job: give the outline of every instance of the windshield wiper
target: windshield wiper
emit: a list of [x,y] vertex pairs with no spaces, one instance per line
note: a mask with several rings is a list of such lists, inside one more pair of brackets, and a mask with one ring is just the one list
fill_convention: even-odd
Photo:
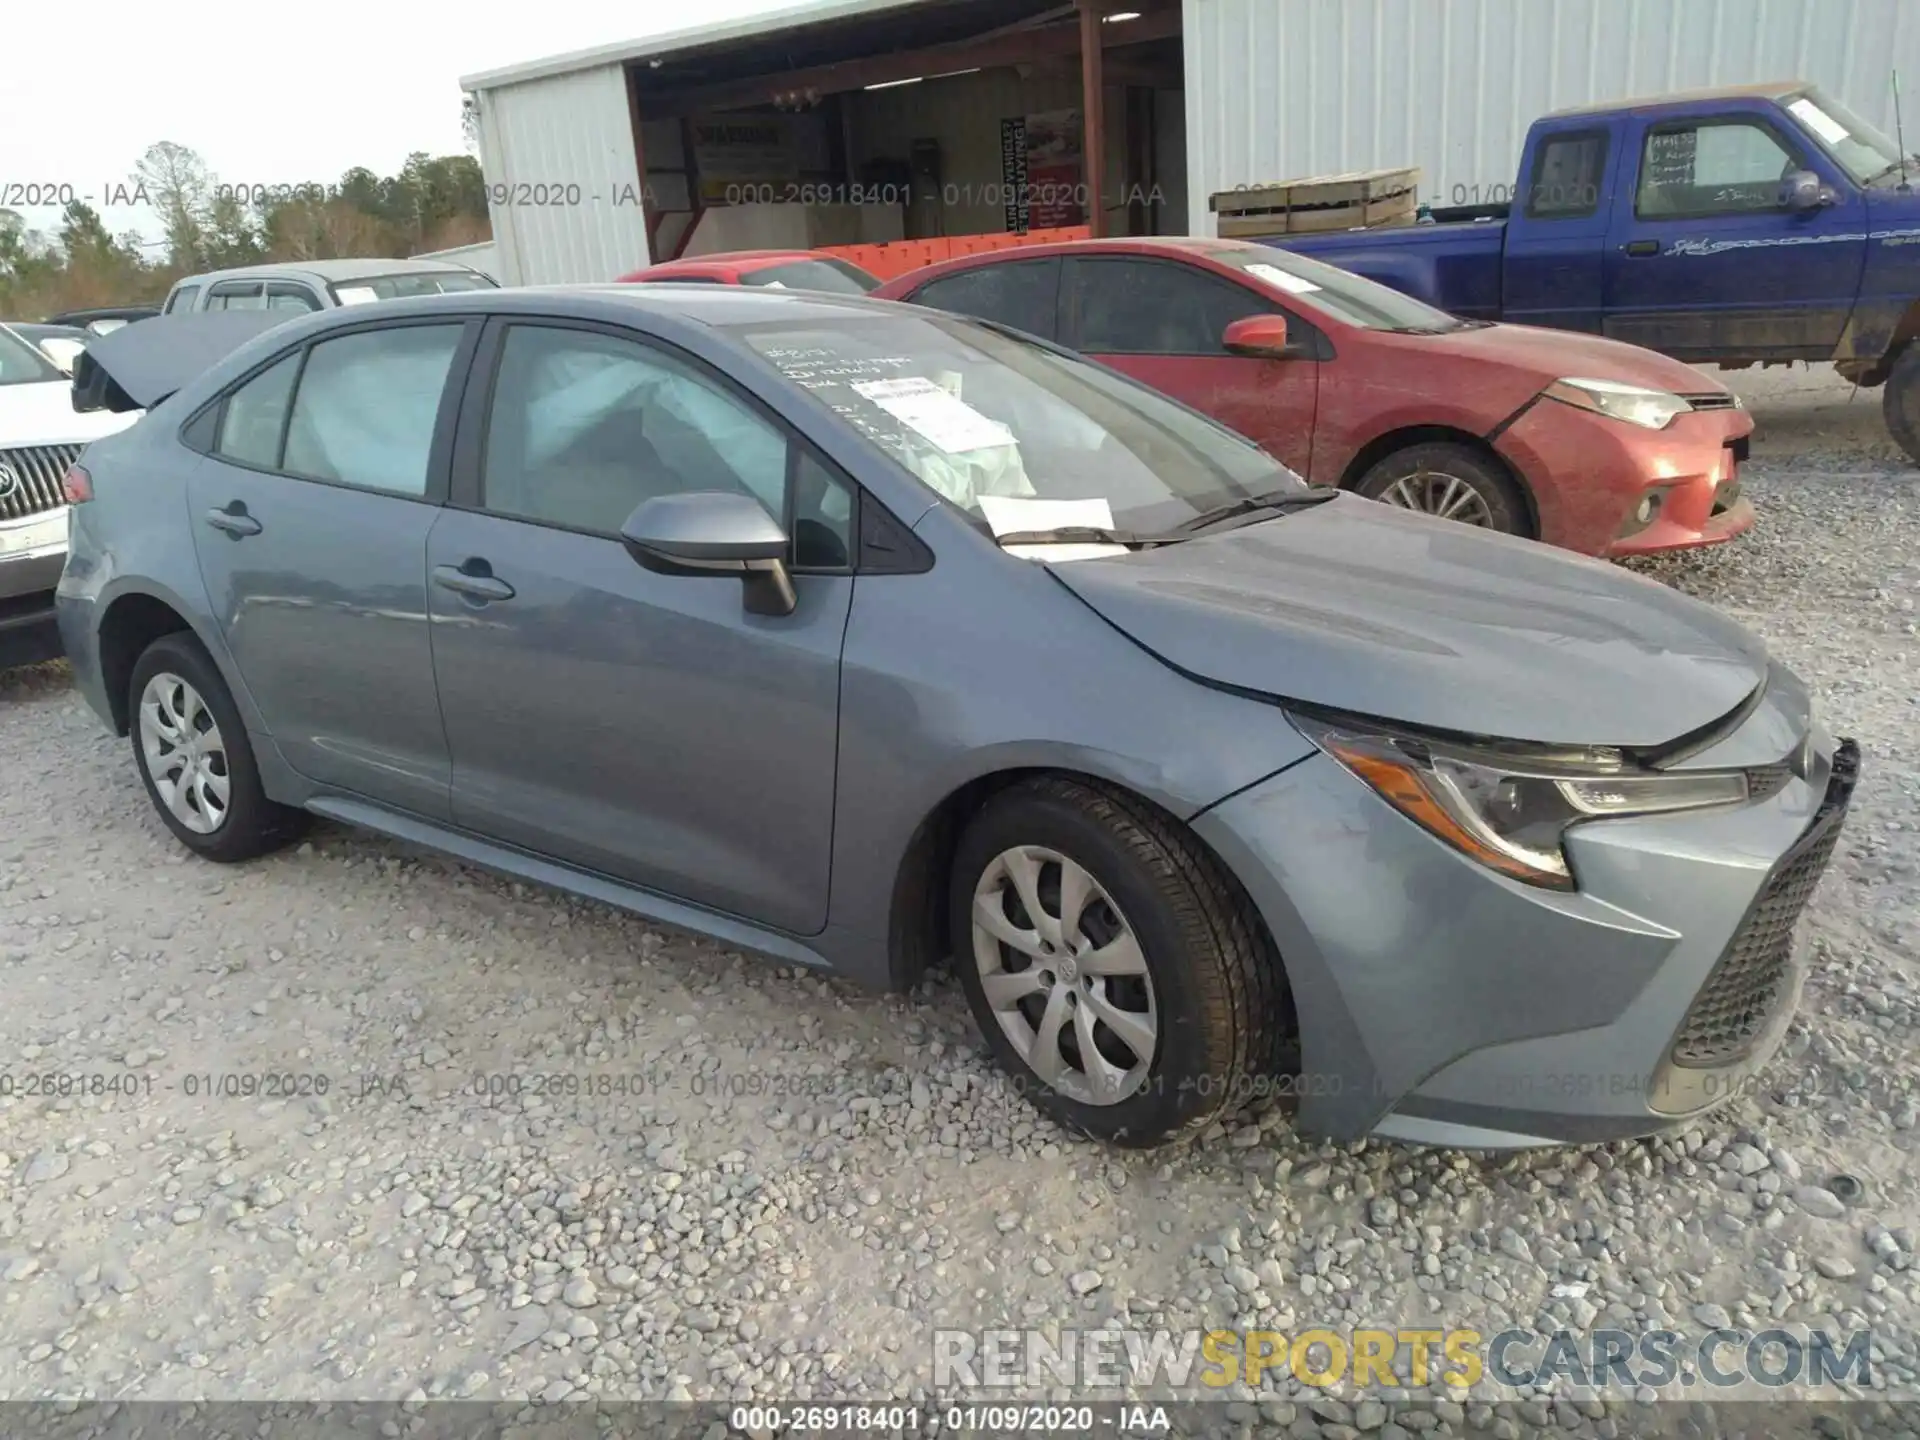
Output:
[[1904,179],[1907,168],[1910,164],[1920,164],[1920,154],[1901,158],[1892,162],[1863,181],[1863,186],[1871,186],[1899,171]]
[[1314,506],[1325,502],[1339,492],[1331,487],[1300,490],[1283,490],[1244,498],[1204,511],[1177,526],[1170,534],[1179,537],[1189,536],[1227,520],[1264,511],[1286,511]]
[[993,537],[1002,546],[1086,545],[1091,544],[1135,547],[1166,543],[1165,537],[1145,537],[1113,529],[1098,527],[1071,526],[1051,529],[1011,532]]

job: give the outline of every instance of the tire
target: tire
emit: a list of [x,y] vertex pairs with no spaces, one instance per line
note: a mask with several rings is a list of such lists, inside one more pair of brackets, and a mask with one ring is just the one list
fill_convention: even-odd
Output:
[[1532,527],[1524,495],[1499,462],[1464,445],[1450,442],[1422,442],[1389,454],[1367,470],[1353,488],[1363,496],[1427,513],[1440,513],[1436,506],[1449,505],[1454,512],[1442,518],[1455,518],[1503,533],[1531,538]]
[[1909,344],[1894,361],[1888,374],[1882,396],[1883,417],[1889,433],[1911,461],[1920,465],[1920,345]]
[[[185,631],[156,638],[135,663],[128,686],[129,730],[136,766],[158,815],[178,840],[201,857],[221,863],[240,863],[283,847],[306,830],[307,813],[271,802],[264,792],[247,733],[221,675],[201,645]],[[195,737],[191,758],[200,762],[201,783],[175,784],[179,769],[168,775],[168,762],[181,747],[176,738],[190,727]],[[199,749],[210,733],[218,743],[217,749]],[[226,783],[224,801],[218,797],[220,779]],[[182,796],[178,810],[168,798]]]
[[[957,844],[949,905],[954,964],[988,1047],[1034,1106],[1070,1130],[1128,1148],[1150,1148],[1192,1133],[1264,1088],[1279,1065],[1292,1016],[1278,956],[1250,904],[1222,868],[1177,822],[1138,799],[1086,782],[1052,776],[1018,784],[996,795],[968,825]],[[1044,958],[1031,946],[1042,932],[1018,897],[1021,886],[1005,863],[1009,854],[1027,857],[1038,902],[1058,935],[1067,864],[1077,867],[1093,887],[1075,930],[1076,955]],[[975,895],[984,892],[1008,932],[1025,936],[1022,949],[976,926]],[[1057,1003],[1052,1075],[1043,1074],[1009,1032],[1020,1032],[1030,1054],[1045,1056],[1041,1036]],[[1127,932],[1133,936],[1144,976],[1117,973]],[[1131,1050],[1102,1015],[1132,1016],[1122,1026],[1137,1042]],[[1152,1016],[1150,1054],[1138,1056],[1141,1015]],[[1102,951],[1104,975],[1072,974]],[[1080,1047],[1090,1033],[1100,1062],[1090,1067]],[[1067,975],[1052,970],[1070,958]],[[1095,1094],[1096,1076],[1109,1087]]]

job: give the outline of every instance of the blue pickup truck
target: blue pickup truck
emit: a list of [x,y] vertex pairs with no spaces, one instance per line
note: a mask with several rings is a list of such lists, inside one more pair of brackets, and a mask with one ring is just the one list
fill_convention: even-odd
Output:
[[1712,90],[1557,112],[1534,122],[1525,142],[1513,204],[1434,211],[1433,223],[1275,238],[1266,243],[1315,256],[1460,315],[1604,334],[1685,360],[1725,366],[1829,361],[1860,386],[1884,386],[1883,411],[1890,433],[1920,463],[1920,281],[1920,159],[1905,157],[1891,139],[1809,84],[1788,82]]

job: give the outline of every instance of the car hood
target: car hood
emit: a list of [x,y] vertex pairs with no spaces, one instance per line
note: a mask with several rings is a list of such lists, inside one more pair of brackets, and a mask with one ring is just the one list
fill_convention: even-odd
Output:
[[1476,736],[1550,744],[1656,749],[1724,718],[1760,688],[1768,669],[1759,638],[1707,606],[1617,567],[1540,545],[1341,494],[1325,504],[1239,529],[1128,555],[1051,564],[1054,576],[1119,630],[1175,668],[1206,682],[1379,719]]
[[136,413],[76,413],[71,402],[71,387],[66,381],[49,381],[15,385],[0,385],[0,449],[46,445],[83,444],[132,425],[140,416]]
[[1450,356],[1518,366],[1540,374],[1543,384],[1559,378],[1598,378],[1685,394],[1724,393],[1726,386],[1692,366],[1644,348],[1599,336],[1523,325],[1495,324],[1451,332],[1442,336],[1406,338],[1442,347]]

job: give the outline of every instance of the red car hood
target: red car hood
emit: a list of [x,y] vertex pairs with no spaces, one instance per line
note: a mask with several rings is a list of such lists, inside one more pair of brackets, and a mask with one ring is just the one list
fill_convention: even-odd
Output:
[[1522,325],[1497,324],[1428,337],[1406,337],[1410,342],[1439,347],[1455,357],[1513,366],[1539,376],[1543,384],[1562,378],[1604,379],[1677,393],[1698,394],[1724,392],[1726,387],[1692,366],[1644,348],[1595,335]]

